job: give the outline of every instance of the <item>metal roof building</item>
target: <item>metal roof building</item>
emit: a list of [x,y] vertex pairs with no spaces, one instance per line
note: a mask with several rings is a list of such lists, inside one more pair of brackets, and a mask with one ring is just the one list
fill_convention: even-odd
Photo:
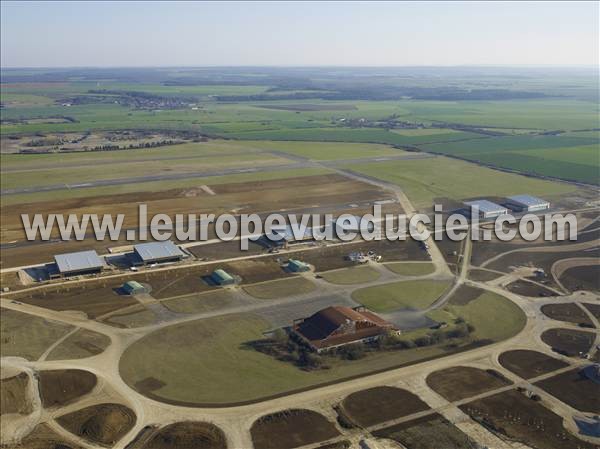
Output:
[[508,211],[505,207],[487,200],[476,200],[472,201],[468,201],[463,203],[471,208],[477,208],[481,218],[493,218],[508,213]]
[[96,273],[102,271],[104,264],[95,250],[88,250],[90,251],[85,251],[55,255],[54,257],[58,270],[61,275],[72,275]]
[[527,211],[531,212],[536,211],[549,209],[551,204],[547,201],[527,194],[519,195],[512,196],[507,198],[507,203],[509,207],[514,208],[520,211]]
[[235,279],[228,273],[224,270],[222,269],[218,269],[214,271],[210,277],[213,282],[218,285],[231,285],[235,283]]
[[289,259],[287,267],[289,271],[294,272],[305,272],[310,270],[310,266],[305,263],[301,261],[293,259]]
[[127,282],[123,284],[122,289],[126,294],[130,295],[134,295],[140,293],[145,293],[146,289],[143,285],[136,281],[127,281]]
[[134,252],[139,262],[143,264],[176,261],[181,260],[184,256],[184,254],[178,246],[171,241],[166,241],[162,242],[152,242],[134,245]]

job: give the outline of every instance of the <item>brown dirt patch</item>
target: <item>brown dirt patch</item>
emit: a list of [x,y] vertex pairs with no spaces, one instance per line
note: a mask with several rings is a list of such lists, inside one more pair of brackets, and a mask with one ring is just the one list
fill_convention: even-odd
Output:
[[479,288],[466,285],[462,284],[452,296],[450,300],[449,299],[449,304],[462,306],[466,305],[480,296],[485,292],[484,290]]
[[563,272],[560,278],[561,283],[570,291],[575,291],[584,290],[598,292],[600,291],[600,265],[595,265],[591,266],[587,265],[588,266],[582,266],[570,268]]
[[159,429],[148,439],[147,443],[140,446],[140,448],[147,449],[224,449],[227,447],[226,438],[222,430],[213,424],[202,422],[185,421],[168,425]]
[[253,423],[250,431],[255,449],[288,449],[324,441],[339,436],[339,433],[333,424],[322,415],[314,411],[301,409],[292,409],[263,416]]
[[492,370],[484,370],[476,368],[459,366],[441,370],[431,373],[426,380],[428,386],[443,397],[452,402],[460,400],[512,384],[513,383],[496,371]]
[[526,280],[519,279],[507,285],[506,288],[508,290],[519,295],[531,297],[540,297],[557,296],[556,293],[542,286]]
[[557,415],[539,403],[527,397],[523,394],[515,390],[511,390],[465,404],[459,408],[487,428],[508,439],[521,442],[537,449],[555,449],[559,447],[563,449],[596,449],[596,445],[580,440],[563,428],[563,417]]
[[97,379],[95,375],[89,372],[75,369],[68,369],[64,370],[41,371],[38,373],[39,379],[39,390],[43,406],[47,408],[58,406],[63,406],[70,403],[93,390],[97,383]]
[[350,422],[362,427],[367,427],[429,409],[429,406],[413,393],[403,389],[386,386],[363,390],[353,393],[344,399],[340,405],[339,413],[343,413]]
[[28,394],[29,376],[25,371],[18,374],[18,375],[0,380],[0,415],[12,413],[26,415],[32,412],[32,405]]
[[595,317],[599,320],[600,320],[600,302],[599,304],[589,303],[583,303],[584,307]]
[[564,303],[560,304],[546,304],[541,307],[541,312],[545,315],[555,320],[568,322],[593,327],[593,323],[587,314],[577,305],[573,303]]
[[574,369],[540,381],[535,384],[568,405],[582,412],[600,413],[600,385],[587,377],[579,367]]
[[579,356],[581,354],[585,354],[590,350],[594,343],[595,339],[595,334],[591,332],[580,331],[576,330],[555,328],[545,331],[541,336],[542,341],[551,347],[553,351],[566,356],[571,357]]
[[74,434],[96,444],[112,446],[124,436],[135,425],[136,417],[132,410],[125,406],[118,404],[105,403],[84,408],[75,412],[64,415],[55,420],[63,427]]
[[502,353],[499,357],[499,362],[503,367],[524,379],[530,379],[568,366],[567,363],[539,352],[528,350],[515,350]]
[[374,431],[373,437],[390,439],[397,442],[410,449],[430,449],[434,448],[453,449],[463,449],[476,447],[475,443],[465,434],[442,416],[436,413],[430,415]]
[[478,269],[469,269],[469,278],[475,281],[481,282],[485,282],[493,280],[499,278],[502,274],[490,271]]
[[38,424],[29,435],[28,435],[18,444],[11,447],[11,449],[82,449],[82,446],[79,445],[66,440],[46,424]]

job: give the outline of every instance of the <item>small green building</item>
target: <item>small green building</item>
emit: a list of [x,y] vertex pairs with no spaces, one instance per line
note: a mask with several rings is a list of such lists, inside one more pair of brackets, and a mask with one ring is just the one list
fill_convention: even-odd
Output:
[[309,265],[301,261],[293,259],[289,259],[287,267],[289,271],[294,272],[305,272],[310,270],[310,269]]
[[231,285],[235,284],[235,280],[232,276],[222,269],[217,269],[212,273],[211,278],[211,279],[215,284],[223,286],[227,285]]
[[131,295],[139,294],[144,293],[146,292],[146,288],[143,285],[136,281],[127,281],[127,282],[123,284],[122,289],[126,294]]

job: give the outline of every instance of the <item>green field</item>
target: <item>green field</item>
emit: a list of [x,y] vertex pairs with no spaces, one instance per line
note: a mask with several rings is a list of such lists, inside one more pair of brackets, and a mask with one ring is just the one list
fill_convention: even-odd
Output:
[[[223,406],[242,401],[255,401],[263,398],[375,371],[417,362],[426,358],[442,356],[447,353],[440,345],[406,350],[374,352],[359,360],[350,361],[328,358],[329,370],[305,371],[248,347],[246,343],[264,338],[263,334],[269,327],[268,323],[256,316],[247,315],[230,315],[189,322],[164,328],[147,336],[136,342],[125,351],[120,363],[120,371],[124,381],[143,394],[150,394],[158,400],[173,401],[188,405],[214,404]],[[521,310],[505,298],[488,293],[464,306],[452,306],[452,311],[468,319],[475,328],[476,338],[508,338],[520,331],[526,319]],[[406,334],[406,339],[415,336],[414,332]]]
[[256,298],[263,299],[274,299],[303,294],[316,290],[316,285],[309,280],[302,277],[294,277],[292,278],[270,281],[254,284],[244,287],[244,290],[250,295]]
[[406,160],[347,165],[348,169],[393,183],[401,187],[417,207],[431,207],[436,199],[450,199],[458,201],[475,197],[488,196],[507,196],[525,193],[542,196],[546,198],[575,191],[574,186],[507,173],[483,167],[459,160],[443,157],[437,157],[423,160]]
[[453,142],[441,144],[429,144],[422,146],[425,150],[458,157],[499,167],[541,175],[596,184],[600,182],[600,132],[596,136],[587,137],[574,135],[544,136],[520,136],[500,137],[478,141]]
[[430,274],[435,271],[435,267],[432,263],[426,262],[421,263],[413,262],[395,262],[391,263],[386,263],[385,266],[394,273],[399,274],[405,276],[422,276]]
[[425,309],[429,306],[445,292],[451,285],[451,281],[414,280],[416,281],[400,281],[357,290],[352,295],[353,299],[368,308],[374,311],[383,313],[406,308],[415,309]]
[[326,272],[320,273],[323,278],[327,281],[336,284],[360,284],[375,281],[380,277],[380,273],[371,267],[365,266],[358,266],[356,267],[348,268]]

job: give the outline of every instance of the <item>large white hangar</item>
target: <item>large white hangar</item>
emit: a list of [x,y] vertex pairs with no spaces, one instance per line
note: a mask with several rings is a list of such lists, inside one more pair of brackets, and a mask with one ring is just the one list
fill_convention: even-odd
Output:
[[139,265],[144,265],[157,263],[174,262],[179,261],[184,258],[184,254],[180,248],[171,241],[165,241],[163,242],[151,242],[134,245],[134,264]]
[[95,250],[87,250],[89,251],[84,251],[55,255],[54,258],[59,274],[66,277],[79,275],[99,273],[104,269],[104,263]]
[[508,213],[507,208],[498,204],[492,202],[488,200],[482,199],[484,200],[477,200],[464,202],[464,204],[470,208],[477,208],[480,218],[488,219],[489,218],[494,218]]
[[524,194],[522,195],[518,195],[512,196],[507,198],[507,205],[512,209],[518,211],[522,211],[533,212],[537,211],[546,210],[550,208],[550,203],[547,201],[531,195]]

